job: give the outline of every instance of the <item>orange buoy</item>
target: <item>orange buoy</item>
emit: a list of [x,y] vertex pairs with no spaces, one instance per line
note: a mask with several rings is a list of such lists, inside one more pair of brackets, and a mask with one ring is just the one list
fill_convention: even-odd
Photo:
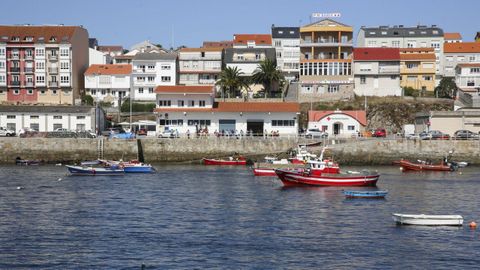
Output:
[[472,221],[471,223],[470,221],[469,227],[473,229],[475,229],[477,226],[476,222]]

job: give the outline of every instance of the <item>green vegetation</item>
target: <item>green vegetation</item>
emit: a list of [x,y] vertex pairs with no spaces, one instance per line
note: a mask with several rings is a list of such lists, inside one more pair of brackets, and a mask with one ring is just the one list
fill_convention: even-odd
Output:
[[252,77],[252,82],[258,84],[262,84],[264,87],[264,98],[271,97],[274,92],[278,92],[279,87],[278,87],[281,82],[284,81],[284,77],[281,72],[277,67],[276,62],[269,59],[260,62],[259,66],[255,71]]
[[[153,112],[153,111],[156,106],[156,104],[154,103],[137,103],[133,102],[132,105],[132,112]],[[121,112],[130,112],[130,103],[128,97],[123,103],[121,107]]]
[[436,97],[443,98],[448,98],[452,99],[456,97],[457,91],[458,89],[455,82],[453,78],[449,78],[443,77],[438,86],[435,88],[434,92]]
[[94,105],[94,100],[92,96],[87,94],[82,96],[82,104],[92,106]]
[[220,79],[216,83],[216,85],[220,86],[222,90],[221,97],[224,98],[227,94],[228,98],[238,96],[245,87],[246,90],[249,86],[249,82],[244,78],[240,76],[244,74],[238,67],[231,68],[233,67],[225,67],[220,74]]

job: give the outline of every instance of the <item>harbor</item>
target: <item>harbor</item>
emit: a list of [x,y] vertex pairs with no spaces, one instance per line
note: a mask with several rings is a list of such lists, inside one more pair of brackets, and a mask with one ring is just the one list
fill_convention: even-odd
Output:
[[[280,180],[272,177],[255,177],[247,166],[172,165],[163,163],[154,165],[158,172],[152,174],[111,176],[69,176],[64,166],[29,166],[1,165],[0,170],[0,214],[4,217],[0,234],[0,268],[9,269],[13,266],[31,269],[100,268],[119,269],[124,268],[139,269],[143,263],[147,269],[184,268],[213,268],[218,267],[234,269],[249,267],[264,269],[292,268],[315,269],[349,268],[382,269],[394,267],[432,269],[445,268],[468,268],[480,263],[475,251],[480,247],[478,231],[464,225],[473,220],[478,221],[477,188],[480,175],[476,166],[452,172],[401,172],[397,166],[342,166],[343,170],[359,171],[363,169],[377,170],[381,176],[376,187],[356,187],[355,190],[389,190],[386,199],[348,199],[343,193],[344,187],[320,187],[284,188]],[[425,227],[396,225],[392,218],[393,213],[458,214],[465,219],[463,227]],[[27,256],[28,262],[20,263]]]

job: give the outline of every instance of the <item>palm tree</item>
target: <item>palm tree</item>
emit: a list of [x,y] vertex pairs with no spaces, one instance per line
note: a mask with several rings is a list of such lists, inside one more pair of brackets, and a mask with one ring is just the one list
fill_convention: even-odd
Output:
[[278,69],[275,61],[268,59],[266,59],[259,64],[252,77],[252,81],[255,83],[264,85],[265,95],[265,99],[267,96],[267,92],[270,96],[273,91],[273,86],[283,80],[284,80],[284,77],[279,69]]
[[222,96],[224,100],[226,90],[230,99],[230,95],[235,95],[236,92],[244,88],[248,88],[249,86],[248,81],[240,76],[244,74],[238,67],[225,67],[220,74],[220,79],[215,83],[222,88]]

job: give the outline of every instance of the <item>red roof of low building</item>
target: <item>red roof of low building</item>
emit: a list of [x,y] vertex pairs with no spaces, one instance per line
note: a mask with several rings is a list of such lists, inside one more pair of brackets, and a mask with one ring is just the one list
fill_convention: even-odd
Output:
[[121,46],[98,46],[97,49],[98,51],[107,52],[118,51],[122,52],[123,51],[123,47]]
[[103,65],[97,64],[93,64],[86,70],[84,74],[87,75],[130,75],[132,71],[132,66],[129,64],[107,64]]
[[447,40],[461,40],[462,38],[461,34],[457,32],[453,32],[455,33],[444,33],[444,39]]
[[436,55],[433,53],[408,53],[406,54],[400,54],[400,57],[402,61],[406,61],[411,60],[413,61],[418,60],[430,60],[435,61],[436,59]]
[[[0,28],[0,38],[6,37],[8,40],[0,40],[2,42],[34,42],[53,43],[70,42],[72,37],[76,31],[82,30],[86,32],[86,30],[79,26],[64,26],[60,25],[56,26],[35,26],[31,25],[21,26],[10,26],[2,25]],[[19,38],[19,41],[12,40],[13,37]],[[27,40],[30,36],[32,39],[31,41]],[[51,39],[55,37],[55,40]]]
[[175,85],[173,86],[157,86],[155,90],[156,93],[191,93],[208,94],[213,93],[215,87],[211,86],[207,86],[179,85]]
[[458,64],[457,67],[480,67],[480,63],[460,63],[462,64]]
[[233,43],[236,45],[246,45],[250,41],[255,41],[256,46],[257,45],[272,45],[272,38],[270,34],[235,34],[234,37]]
[[328,116],[334,114],[344,114],[349,116],[353,118],[358,121],[361,125],[366,126],[367,122],[366,111],[356,110],[358,111],[309,111],[308,114],[308,121],[311,122],[318,122]]
[[153,111],[158,112],[296,112],[300,112],[300,108],[299,103],[287,102],[215,102],[212,108],[187,108],[189,107],[181,108],[157,108]]
[[479,53],[480,51],[480,42],[464,42],[462,43],[445,43],[444,46],[444,53]]
[[400,48],[400,53],[430,53],[434,52],[434,48],[430,47],[425,47],[423,48]]
[[354,48],[353,53],[353,57],[354,61],[399,61],[400,59],[400,53],[398,48]]

